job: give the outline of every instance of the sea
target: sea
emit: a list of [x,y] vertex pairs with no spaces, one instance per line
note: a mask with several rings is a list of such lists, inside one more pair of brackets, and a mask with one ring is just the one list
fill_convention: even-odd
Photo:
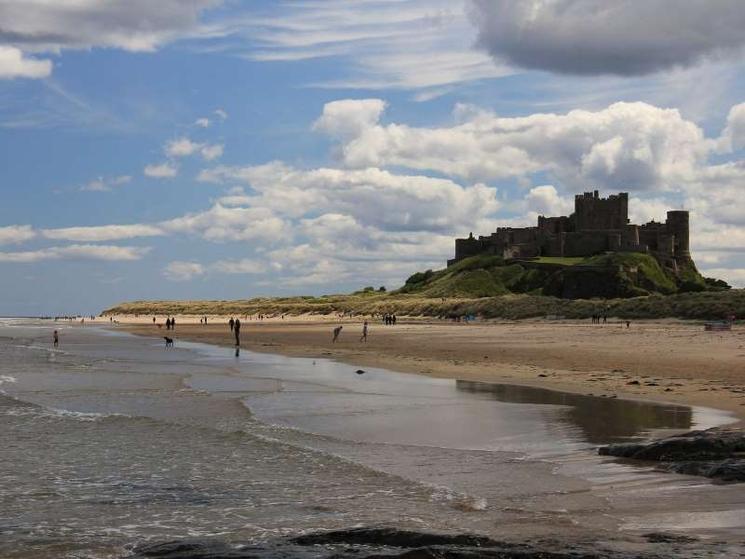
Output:
[[[330,359],[312,359],[242,351],[177,340],[174,349],[166,349],[160,339],[132,335],[113,327],[27,319],[0,319],[0,558],[124,558],[142,544],[192,538],[212,538],[228,542],[262,542],[284,536],[355,527],[392,527],[423,532],[483,534],[506,541],[602,541],[606,545],[636,545],[649,530],[695,537],[690,556],[713,549],[721,556],[745,550],[745,490],[596,455],[598,446],[725,424],[735,420],[729,413],[713,409],[567,393],[526,386],[457,381],[371,368],[362,369]],[[60,347],[52,347],[52,330],[60,330]]]

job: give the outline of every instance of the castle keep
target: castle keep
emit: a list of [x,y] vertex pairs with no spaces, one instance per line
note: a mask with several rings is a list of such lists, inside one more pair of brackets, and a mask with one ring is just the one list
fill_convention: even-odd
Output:
[[489,236],[469,237],[455,240],[455,258],[447,262],[449,266],[467,257],[484,254],[501,256],[505,258],[530,258],[542,256],[563,257],[584,257],[606,252],[626,251],[647,253],[653,256],[664,266],[677,270],[678,265],[690,260],[689,245],[689,215],[687,211],[668,211],[665,223],[651,222],[642,225],[630,224],[628,217],[628,193],[621,193],[602,198],[595,192],[575,195],[575,212],[569,216],[551,217],[540,216],[536,227],[515,228],[509,227],[499,228]]

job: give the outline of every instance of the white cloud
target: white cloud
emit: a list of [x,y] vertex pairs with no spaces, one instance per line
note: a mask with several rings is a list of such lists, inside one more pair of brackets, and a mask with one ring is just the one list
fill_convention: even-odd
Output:
[[113,261],[126,261],[139,260],[150,251],[150,247],[133,247],[106,245],[69,245],[62,247],[52,247],[40,249],[34,251],[14,252],[0,252],[0,262],[17,263],[31,263],[48,260],[74,260],[83,259]]
[[36,237],[36,233],[30,225],[12,225],[8,226],[0,227],[0,245],[7,244],[16,244],[25,242]]
[[262,241],[268,243],[275,243],[285,239],[287,228],[285,222],[274,214],[270,209],[262,207],[224,207],[218,203],[208,210],[202,212],[194,213],[163,222],[159,225],[170,234],[191,234],[198,235],[207,240],[216,242],[231,241]]
[[[52,61],[27,57],[22,51],[14,47],[0,44],[0,79],[29,78],[35,79],[48,77],[52,71]],[[0,30],[0,38],[3,33]]]
[[611,189],[621,188],[634,190],[674,188],[705,160],[715,142],[706,139],[698,125],[684,119],[676,109],[661,109],[645,103],[617,103],[598,111],[575,110],[565,114],[535,114],[524,117],[500,117],[486,112],[470,113],[466,121],[452,126],[436,128],[416,128],[401,124],[383,125],[376,121],[379,114],[370,107],[380,108],[368,99],[365,104],[333,102],[327,105],[316,127],[341,140],[338,149],[339,158],[349,167],[398,166],[478,180],[513,178],[520,179],[539,172],[546,172],[565,184],[593,184]]
[[177,166],[169,162],[163,162],[165,163],[147,165],[143,171],[146,176],[154,178],[173,178],[178,174],[178,170]]
[[214,111],[215,115],[219,118],[224,121],[228,118],[228,113],[224,110],[219,108]]
[[74,241],[81,242],[94,242],[120,240],[142,237],[160,236],[164,234],[163,230],[156,226],[143,224],[134,224],[130,225],[112,225],[73,227],[51,229],[45,229],[40,232],[42,236],[49,239]]
[[211,124],[211,122],[209,118],[203,117],[197,119],[194,124],[199,127],[204,128],[208,128]]
[[745,4],[738,0],[707,0],[703,1],[649,0],[642,2],[609,2],[602,0],[470,0],[473,22],[479,31],[478,44],[493,55],[497,63],[571,74],[604,74],[639,75],[695,64],[704,59],[739,54],[745,44]]
[[211,161],[218,158],[222,156],[224,147],[223,145],[216,144],[214,145],[206,145],[201,148],[200,152],[203,158],[208,161]]
[[738,150],[745,148],[745,103],[741,103],[731,108],[728,115],[726,126],[719,141],[720,150],[725,152]]
[[527,211],[540,215],[547,216],[552,216],[569,215],[573,210],[573,201],[560,197],[555,187],[551,185],[533,187],[526,195],[524,200]]
[[410,231],[421,230],[445,232],[495,212],[499,206],[494,189],[481,184],[462,186],[450,180],[416,175],[399,175],[375,168],[349,170],[326,168],[299,171],[278,161],[264,165],[249,167],[217,167],[200,174],[199,179],[204,181],[221,182],[227,180],[248,182],[256,195],[245,200],[255,207],[266,208],[280,214],[297,217],[316,211],[349,215],[361,223],[387,230]]
[[34,0],[30,6],[29,0],[4,0],[0,5],[0,42],[11,42],[20,48],[38,51],[55,51],[66,48],[85,49],[96,47],[111,47],[131,51],[152,51],[164,44],[185,36],[199,34],[199,17],[205,9],[218,5],[216,0],[130,0],[126,2],[117,2],[97,0]]
[[199,153],[205,160],[210,161],[222,156],[224,145],[216,144],[199,143],[191,141],[188,137],[181,137],[167,143],[164,149],[165,154],[169,157],[187,157]]
[[170,157],[182,157],[189,156],[198,151],[203,145],[203,144],[193,142],[188,138],[182,137],[173,140],[167,143],[164,149],[165,154]]
[[374,127],[378,122],[386,107],[386,103],[380,99],[347,99],[325,103],[322,114],[314,124],[313,128],[336,138],[353,138],[360,135],[367,129]]
[[163,275],[168,279],[174,281],[189,281],[194,278],[205,274],[205,270],[203,266],[197,262],[181,261],[172,261],[163,269]]
[[100,192],[111,191],[114,187],[123,185],[131,182],[132,177],[127,175],[123,175],[121,176],[113,177],[111,178],[99,177],[90,181],[79,189],[82,191],[95,191]]
[[245,56],[251,59],[270,62],[307,60],[313,58],[333,58],[342,69],[342,77],[311,84],[321,87],[379,89],[418,89],[417,99],[429,99],[442,94],[452,85],[503,76],[511,72],[508,68],[495,64],[488,54],[472,49],[476,32],[466,16],[463,1],[441,0],[409,0],[405,2],[382,0],[371,0],[363,2],[299,2],[285,6],[275,17],[252,17],[247,30],[257,44]]

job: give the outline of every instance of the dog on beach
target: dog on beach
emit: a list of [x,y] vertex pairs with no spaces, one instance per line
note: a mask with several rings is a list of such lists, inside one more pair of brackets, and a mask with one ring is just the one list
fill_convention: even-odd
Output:
[[172,338],[164,336],[165,342],[165,346],[166,348],[175,346],[174,345],[174,342]]

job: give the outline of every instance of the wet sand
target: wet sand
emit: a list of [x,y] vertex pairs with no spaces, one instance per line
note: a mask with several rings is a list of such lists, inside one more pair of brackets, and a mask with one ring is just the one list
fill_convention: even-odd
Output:
[[[360,343],[361,320],[303,319],[244,320],[241,333],[242,345],[247,349],[296,356],[327,357],[363,367],[367,366],[462,380],[510,383],[544,387],[582,394],[633,398],[712,407],[729,411],[739,417],[741,427],[745,419],[745,326],[736,326],[730,332],[705,332],[702,324],[681,322],[632,322],[630,329],[618,321],[595,326],[587,322],[562,322],[530,321],[503,323],[400,322],[394,327],[371,322],[368,343]],[[177,330],[172,334],[176,339],[198,341],[219,345],[234,345],[234,340],[224,317],[211,317],[207,326],[199,324],[199,317],[177,317]],[[144,321],[152,318],[117,317],[120,327],[137,334],[163,336],[167,331]],[[331,343],[331,330],[338,322],[344,329],[337,343]]]

